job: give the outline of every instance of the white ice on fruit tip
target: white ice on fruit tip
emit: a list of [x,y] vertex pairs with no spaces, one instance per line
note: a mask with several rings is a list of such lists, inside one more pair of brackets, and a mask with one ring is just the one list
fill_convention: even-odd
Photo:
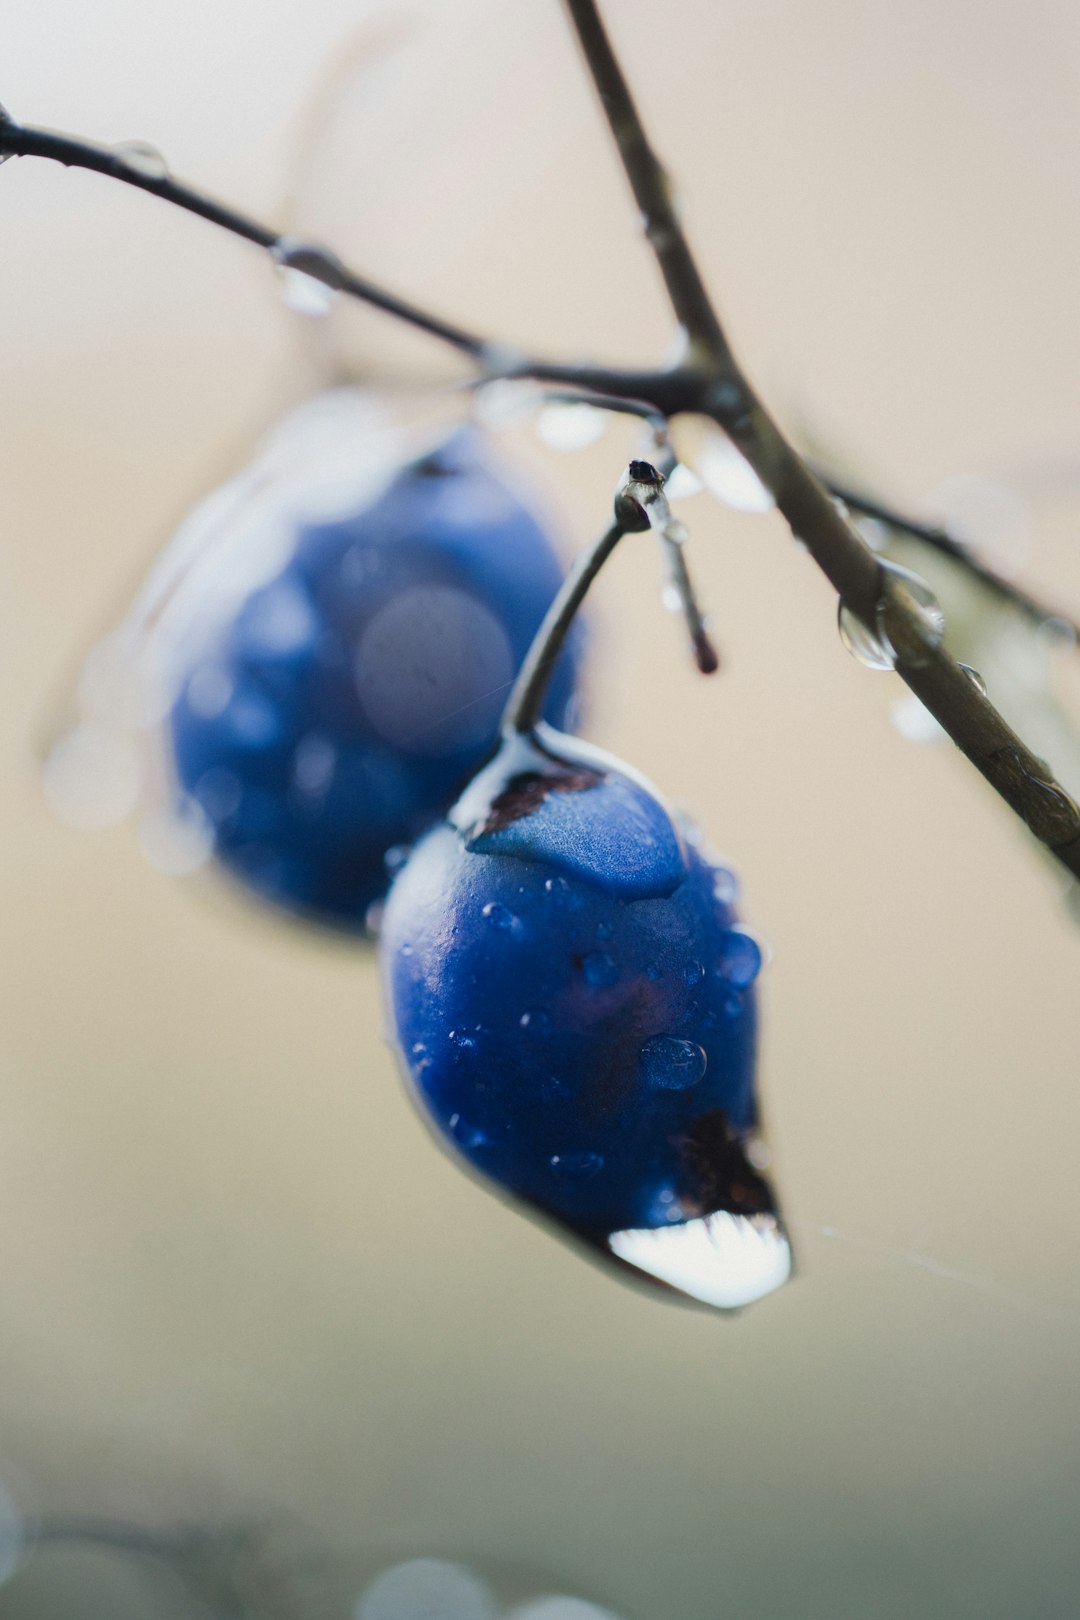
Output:
[[750,1304],[781,1287],[791,1275],[792,1257],[789,1242],[777,1219],[770,1215],[741,1215],[721,1211],[683,1223],[654,1229],[631,1229],[611,1234],[608,1246],[617,1257],[696,1300],[721,1309],[735,1309]]

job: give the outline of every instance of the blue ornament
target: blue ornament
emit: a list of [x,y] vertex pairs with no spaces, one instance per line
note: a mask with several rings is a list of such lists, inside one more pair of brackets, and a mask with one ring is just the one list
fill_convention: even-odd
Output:
[[[499,474],[477,432],[461,430],[431,453],[404,466],[375,496],[347,512],[306,518],[287,511],[273,542],[282,553],[267,572],[232,548],[251,576],[250,584],[223,583],[229,609],[223,614],[211,588],[205,618],[187,608],[177,668],[167,734],[178,793],[208,821],[217,860],[254,892],[277,905],[340,929],[359,930],[389,881],[387,868],[447,807],[495,744],[504,698],[563,575],[545,530]],[[577,637],[557,666],[545,714],[557,724],[572,725],[581,640]]]
[[791,1272],[790,1249],[771,1189],[763,1177],[755,1089],[757,942],[738,923],[731,872],[713,863],[648,782],[600,751],[541,726],[531,735],[511,735],[442,823],[425,835],[394,882],[386,906],[380,947],[398,1056],[416,1100],[444,1143],[479,1176],[549,1219],[605,1259],[716,1308],[735,1309],[780,1286]]

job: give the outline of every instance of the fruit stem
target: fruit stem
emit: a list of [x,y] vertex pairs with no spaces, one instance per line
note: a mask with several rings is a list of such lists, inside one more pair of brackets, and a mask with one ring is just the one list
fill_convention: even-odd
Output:
[[628,512],[629,523],[619,515],[617,502],[616,518],[610,527],[590,546],[580,553],[552,603],[533,640],[507,700],[501,722],[502,736],[532,732],[540,719],[554,667],[571,626],[594,580],[624,535],[639,526]]

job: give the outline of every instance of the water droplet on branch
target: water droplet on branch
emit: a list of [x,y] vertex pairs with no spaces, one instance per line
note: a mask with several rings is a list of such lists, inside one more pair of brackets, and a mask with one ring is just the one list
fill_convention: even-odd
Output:
[[170,178],[170,170],[166,159],[159,149],[150,143],[139,140],[131,140],[117,144],[113,149],[114,155],[131,171],[148,180],[164,181]]
[[317,318],[328,314],[340,295],[345,273],[341,260],[324,248],[285,237],[280,239],[270,251],[281,277],[284,301],[295,313]]

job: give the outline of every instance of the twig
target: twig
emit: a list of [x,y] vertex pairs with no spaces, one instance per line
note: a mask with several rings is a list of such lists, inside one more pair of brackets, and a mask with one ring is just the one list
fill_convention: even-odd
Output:
[[422,331],[466,355],[487,378],[522,378],[643,404],[665,418],[687,411],[707,414],[726,431],[774,497],[778,508],[848,607],[873,632],[884,629],[896,654],[894,667],[977,769],[1074,876],[1080,877],[1080,811],[944,648],[928,638],[918,605],[897,587],[831,496],[791,446],[739,370],[685,238],[665,174],[650,145],[593,0],[564,0],[583,48],[674,309],[688,339],[688,363],[668,369],[630,370],[544,361],[484,339],[389,292],[350,270],[325,248],[293,240],[163,174],[148,172],[119,152],[47,130],[21,125],[0,112],[0,156],[39,156],[98,172],[157,196],[259,246],[285,264]]
[[910,517],[874,498],[854,490],[820,471],[819,476],[828,489],[852,511],[877,521],[899,533],[907,534],[954,562],[976,577],[989,591],[1012,605],[1038,625],[1058,623],[1080,644],[1080,623],[1038,598],[1024,587],[985,562],[972,547],[940,526]]
[[907,588],[893,581],[831,496],[792,447],[740,371],[707,296],[658,163],[653,154],[593,0],[564,0],[603,106],[633,192],[645,217],[647,237],[662,271],[676,316],[690,332],[692,350],[707,352],[713,382],[703,409],[726,430],[775,499],[777,507],[839,594],[841,600],[874,634],[884,632],[895,654],[895,669],[985,778],[1075,877],[1080,877],[1080,810],[950,655],[928,632],[923,614]]

